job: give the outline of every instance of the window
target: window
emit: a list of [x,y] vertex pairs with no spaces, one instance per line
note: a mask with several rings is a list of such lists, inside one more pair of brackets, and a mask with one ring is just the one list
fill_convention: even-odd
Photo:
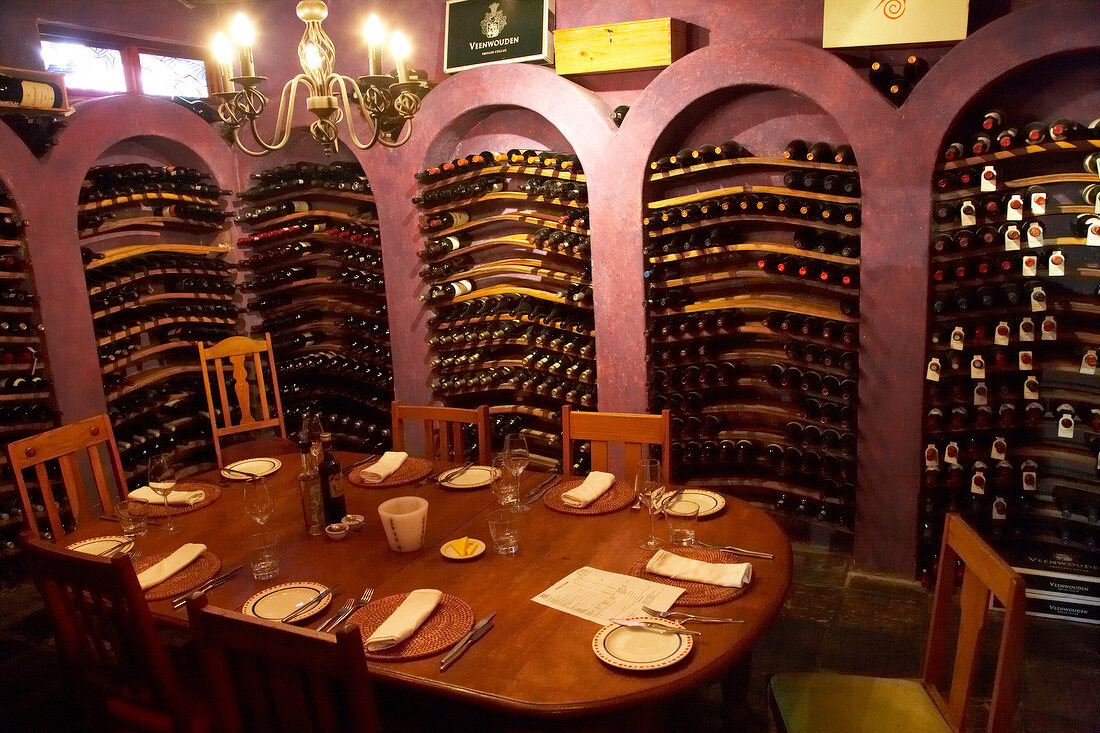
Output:
[[212,91],[207,84],[207,63],[204,51],[197,48],[154,43],[137,39],[67,29],[41,29],[41,51],[46,70],[64,73],[70,97],[85,97],[128,92],[162,96],[207,97]]

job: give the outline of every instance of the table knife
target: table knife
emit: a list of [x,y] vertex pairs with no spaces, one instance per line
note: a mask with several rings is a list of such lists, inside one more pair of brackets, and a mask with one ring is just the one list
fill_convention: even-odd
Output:
[[695,636],[702,636],[702,632],[672,627],[652,621],[646,621],[634,619],[616,619],[612,618],[611,622],[622,626],[642,628],[660,633],[669,634],[683,634]]
[[327,588],[312,599],[301,606],[297,609],[286,616],[282,620],[283,623],[291,623],[302,615],[306,611],[316,607],[320,602],[339,589],[338,585]]
[[252,473],[229,467],[225,467],[221,470],[234,474],[252,479],[261,477],[261,475]]
[[533,503],[541,498],[549,489],[558,484],[561,480],[561,476],[553,476],[539,485],[530,497],[526,499],[526,503],[529,504]]
[[[120,523],[120,520],[116,517],[109,516],[105,514],[101,514],[97,517],[102,520]],[[157,521],[151,519],[147,519],[146,522],[148,525],[155,526],[160,526],[161,523]]]
[[442,659],[440,665],[440,673],[449,668],[465,651],[490,630],[493,628],[493,620],[495,616],[495,611],[476,623],[469,633],[457,643]]
[[466,472],[473,466],[472,460],[461,467],[442,474],[437,479],[439,482],[450,481],[462,475]]
[[216,587],[229,581],[243,565],[239,564],[207,581],[196,588],[175,598],[172,603],[173,607],[178,609],[184,605],[187,597],[197,591],[206,592]]

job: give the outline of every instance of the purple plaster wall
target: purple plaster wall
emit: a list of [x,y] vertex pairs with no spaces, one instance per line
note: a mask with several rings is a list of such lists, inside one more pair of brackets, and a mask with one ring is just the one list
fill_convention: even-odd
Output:
[[[409,402],[429,401],[425,311],[416,297],[420,290],[415,253],[422,245],[416,226],[412,172],[439,159],[487,148],[537,143],[575,150],[588,176],[591,202],[600,410],[646,410],[641,217],[646,163],[656,150],[739,135],[751,146],[773,146],[786,136],[817,134],[853,144],[863,180],[859,482],[856,551],[860,566],[911,573],[915,563],[931,173],[944,137],[965,109],[1013,89],[990,89],[990,79],[1020,79],[1014,97],[1033,99],[1036,117],[1064,113],[1091,120],[1099,97],[1093,81],[1100,47],[1100,5],[1084,0],[972,3],[972,36],[952,49],[921,49],[939,60],[901,109],[891,108],[850,65],[820,48],[820,0],[689,2],[558,0],[559,28],[671,15],[691,23],[691,53],[667,69],[562,79],[546,68],[521,65],[490,67],[449,77],[427,97],[408,146],[395,150],[354,151],[378,194],[392,330],[396,396]],[[291,149],[257,162],[234,153],[197,117],[167,102],[123,96],[81,105],[53,153],[39,162],[0,124],[0,176],[32,224],[27,233],[60,403],[66,420],[104,409],[74,225],[78,185],[88,167],[123,143],[133,150],[148,149],[150,157],[203,163],[226,188],[242,188],[252,170],[292,160],[321,158],[305,135]],[[0,5],[0,65],[35,66],[36,19],[199,44],[238,7],[189,9],[169,0],[102,2],[7,0]],[[255,17],[262,43],[256,54],[260,72],[278,81],[294,73],[292,50],[301,31],[290,0],[238,4]],[[402,2],[399,23],[414,34],[416,64],[442,80],[442,4],[433,0]],[[328,27],[337,44],[340,68],[350,72],[359,47],[358,20],[374,7],[392,22],[394,3],[334,1]],[[607,116],[618,103],[633,104],[624,126],[616,131]],[[1035,84],[1028,70],[1041,70],[1042,85]]]

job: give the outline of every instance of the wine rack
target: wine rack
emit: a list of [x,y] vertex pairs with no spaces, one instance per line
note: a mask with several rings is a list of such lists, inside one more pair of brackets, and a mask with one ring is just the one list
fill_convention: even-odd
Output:
[[729,488],[744,497],[850,532],[855,510],[860,208],[858,171],[849,146],[793,140],[779,156],[754,156],[734,141],[682,150],[652,161],[644,223],[651,409],[673,411],[673,479],[696,485]]
[[[419,195],[413,201],[419,209],[426,245],[419,254],[425,265],[420,274],[428,291],[422,297],[435,312],[430,321],[434,396],[445,404],[464,408],[489,403],[496,437],[516,431],[526,436],[533,467],[560,470],[562,457],[560,412],[563,403],[587,410],[596,410],[596,371],[586,181],[577,159],[573,155],[548,151],[515,149],[505,153],[487,152],[466,156],[418,173]],[[587,471],[587,453],[583,453],[574,470]]]
[[327,165],[300,163],[270,169],[253,175],[253,185],[240,196],[242,204],[238,218],[249,232],[237,242],[250,253],[242,266],[248,274],[242,285],[251,309],[261,319],[253,334],[271,333],[288,431],[296,431],[304,414],[316,413],[341,447],[375,452],[391,445],[389,409],[394,394],[381,251],[374,200],[368,181],[357,163],[337,162]]
[[107,407],[128,483],[142,482],[150,456],[170,449],[190,466],[211,466],[214,456],[197,348],[198,341],[213,342],[237,333],[238,312],[234,293],[235,268],[225,260],[230,244],[225,240],[229,214],[225,209],[228,192],[219,187],[203,172],[185,167],[129,163],[92,167],[83,181],[78,214],[78,231]]
[[1100,304],[1097,288],[1100,271],[1100,221],[1097,211],[1097,152],[1100,148],[1100,130],[1065,120],[1012,127],[1002,111],[993,110],[947,145],[934,179],[930,298],[931,309],[926,378],[924,478],[921,507],[920,569],[927,576],[935,567],[945,511],[958,511],[1015,559],[1022,552],[1086,554],[1096,561],[1100,539],[1100,383],[1096,375]]
[[[56,427],[58,420],[51,380],[43,348],[42,331],[30,271],[24,232],[26,226],[12,196],[0,185],[0,433],[4,444]],[[11,474],[7,453],[0,458],[0,583],[6,584],[22,576],[16,537],[25,524],[25,509]],[[31,509],[43,525],[40,530],[48,534],[45,509],[40,495],[32,495]],[[67,502],[60,500],[61,515],[67,520]],[[31,491],[36,489],[32,478],[27,485]]]

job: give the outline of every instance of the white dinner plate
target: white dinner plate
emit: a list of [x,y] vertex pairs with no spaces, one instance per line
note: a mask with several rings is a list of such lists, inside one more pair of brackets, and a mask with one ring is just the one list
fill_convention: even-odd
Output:
[[[269,620],[281,620],[316,597],[328,588],[323,584],[303,581],[282,584],[271,587],[249,598],[244,604],[242,613]],[[330,594],[296,619],[304,620],[317,614],[329,605],[332,595]]]
[[[68,545],[67,549],[78,551],[93,555],[99,555],[124,545],[133,545],[133,540],[124,536],[103,536],[81,541]],[[130,547],[120,551],[124,554],[129,553]]]
[[465,555],[459,555],[459,549],[454,545],[458,540],[445,543],[440,547],[441,554],[448,559],[464,561],[473,559],[481,555],[486,550],[486,545],[484,541],[473,538],[469,538],[469,554]]
[[[231,480],[248,480],[249,477],[241,474],[250,474],[254,476],[266,476],[278,470],[282,465],[280,460],[272,458],[263,457],[242,460],[228,465],[221,471],[221,475]],[[228,469],[234,469],[242,473],[236,473]]]
[[696,504],[699,508],[698,516],[701,518],[715,514],[725,507],[726,502],[723,496],[714,492],[697,489],[686,489],[678,499],[684,501]]
[[[693,637],[685,634],[665,634],[643,628],[622,626],[614,622],[598,630],[593,639],[593,651],[602,662],[621,669],[640,671],[659,669],[673,665],[685,658],[693,647]],[[684,628],[673,621],[649,616],[633,617],[641,620],[657,622],[672,628]]]
[[475,488],[489,485],[499,474],[499,470],[486,466],[476,465],[471,467],[453,479],[439,482],[442,485],[450,488],[461,489]]

